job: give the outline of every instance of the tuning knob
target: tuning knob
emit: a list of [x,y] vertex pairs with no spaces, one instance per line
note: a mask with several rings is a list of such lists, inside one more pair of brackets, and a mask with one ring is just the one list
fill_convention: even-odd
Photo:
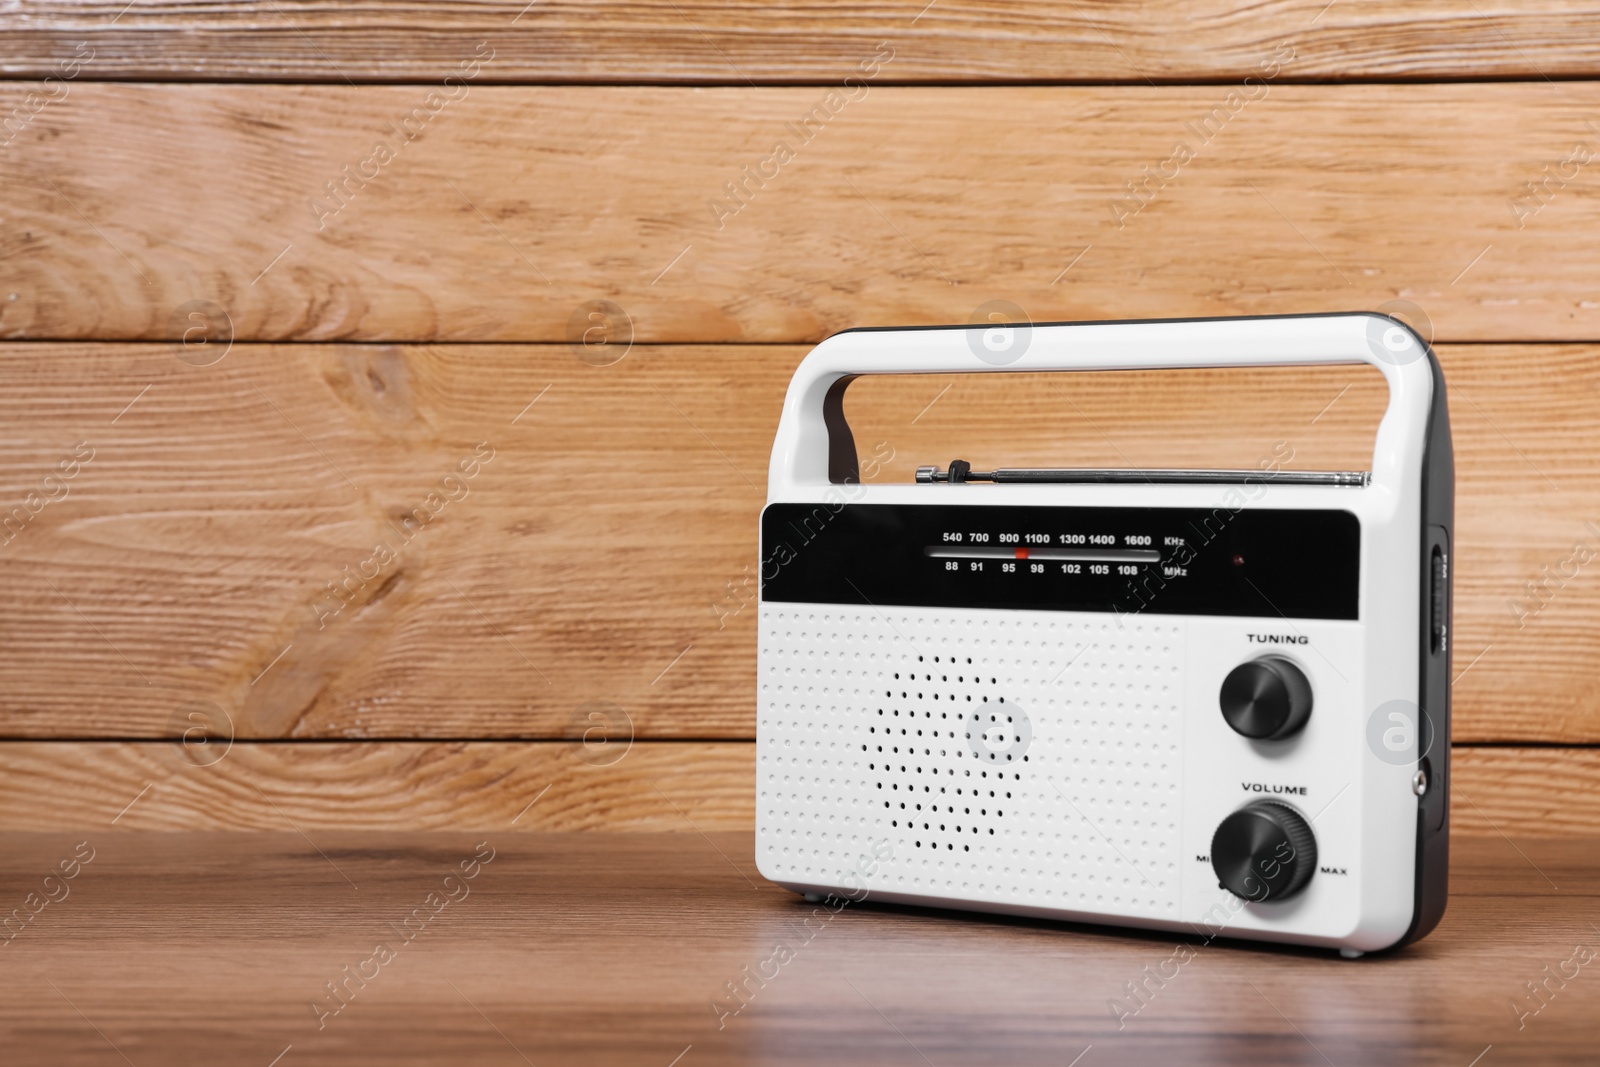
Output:
[[1316,868],[1317,854],[1315,838],[1306,820],[1290,806],[1275,801],[1261,800],[1249,804],[1228,816],[1218,827],[1211,843],[1211,862],[1222,886],[1236,895],[1252,902],[1280,901],[1302,890]]
[[1304,673],[1289,659],[1279,656],[1264,656],[1237,666],[1225,679],[1220,692],[1221,710],[1230,727],[1241,735],[1258,740],[1277,740],[1290,736],[1304,726],[1312,710],[1312,688]]

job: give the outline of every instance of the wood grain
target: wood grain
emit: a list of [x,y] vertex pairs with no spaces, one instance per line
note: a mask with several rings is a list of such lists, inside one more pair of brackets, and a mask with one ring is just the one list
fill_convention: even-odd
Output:
[[1555,747],[1513,748],[1456,746],[1452,751],[1451,833],[1460,836],[1509,835],[1548,836],[1589,835],[1600,810],[1595,802],[1596,782],[1600,780],[1600,750]]
[[68,742],[0,742],[0,830],[62,830],[103,827],[127,830],[330,831],[348,829],[396,831],[478,830],[514,833],[533,831],[684,832],[754,828],[754,746],[750,743],[631,743],[623,736],[604,741],[596,734],[587,742],[343,742],[315,744]]
[[[72,84],[17,132],[5,152],[0,208],[0,337],[157,340],[195,330],[194,303],[210,301],[221,329],[240,339],[572,341],[587,327],[590,301],[609,300],[623,310],[616,329],[642,342],[813,341],[845,326],[964,322],[987,300],[1011,300],[1034,321],[1302,312],[1418,304],[1440,340],[1600,340],[1598,197],[1575,146],[1592,144],[1593,99],[1579,84],[1265,85],[1253,104],[1220,85],[1179,88],[869,88],[853,103],[820,88],[714,89],[456,86],[450,103],[427,87]],[[437,108],[411,142],[391,131],[431,99]],[[17,82],[0,90],[0,115],[25,104],[33,87]],[[830,98],[839,111],[798,138],[791,130]],[[727,198],[733,181],[747,183],[743,200]]]
[[354,7],[325,0],[285,0],[264,6],[229,0],[207,3],[52,0],[0,12],[0,26],[8,45],[0,73],[40,78],[85,43],[93,49],[92,78],[365,82],[434,80],[483,40],[496,48],[495,78],[518,82],[670,82],[712,84],[840,81],[884,39],[897,50],[888,79],[906,82],[1157,82],[1243,78],[1285,38],[1302,54],[1294,77],[1322,79],[1436,79],[1593,76],[1600,68],[1594,4],[1583,0],[1545,0],[1535,6],[1484,2],[1419,3],[1414,0],[1297,0],[1246,9],[1214,0],[1117,3],[983,2],[979,0],[915,0],[866,6],[835,0],[738,6],[696,0],[612,2],[383,3]]
[[[701,832],[754,829],[755,749],[751,742],[634,742],[597,735],[584,742],[355,742],[295,743],[0,741],[0,831],[95,829],[170,831],[497,831]],[[1465,837],[1582,837],[1600,834],[1600,749],[1457,746],[1453,753],[1452,834]]]
[[[614,366],[591,367],[565,346],[241,345],[212,367],[190,367],[166,345],[14,344],[0,346],[0,520],[0,688],[0,737],[171,737],[224,714],[238,738],[581,738],[601,717],[641,738],[752,738],[755,638],[753,567],[767,461],[786,382],[804,349],[753,346],[637,347]],[[1600,707],[1588,667],[1600,653],[1600,591],[1593,564],[1570,563],[1576,544],[1600,548],[1593,503],[1600,458],[1577,444],[1600,432],[1600,350],[1587,346],[1445,346],[1458,467],[1455,738],[1467,741],[1600,741]],[[1382,399],[1382,384],[1367,370],[1338,368],[861,380],[846,403],[862,449],[894,455],[877,477],[909,481],[916,465],[951,459],[1121,466],[1253,466],[1286,443],[1298,468],[1365,468]],[[488,460],[448,498],[445,480],[486,441]],[[94,454],[70,480],[55,473],[82,446]]]
[[[753,872],[751,836],[439,834],[292,835],[132,834],[103,831],[5,836],[0,894],[17,907],[66,856],[93,855],[0,953],[0,1038],[19,1062],[128,1063],[348,1064],[352,1057],[389,1064],[579,1065],[916,1064],[1134,1064],[1356,1064],[1457,1067],[1472,1063],[1591,1064],[1600,982],[1572,957],[1577,946],[1595,947],[1596,841],[1462,841],[1454,851],[1450,909],[1429,939],[1395,953],[1345,963],[1330,954],[1118,930],[862,904],[819,913]],[[1144,1006],[1119,1021],[1110,1006],[1133,982],[1146,984]],[[1537,1000],[1527,990],[1566,963]],[[781,965],[766,964],[780,943],[790,950]],[[424,926],[415,909],[437,909]],[[742,1002],[728,987],[746,981]]]

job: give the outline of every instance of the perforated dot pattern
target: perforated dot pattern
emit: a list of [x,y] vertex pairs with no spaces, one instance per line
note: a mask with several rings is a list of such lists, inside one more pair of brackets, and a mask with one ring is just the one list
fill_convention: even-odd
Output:
[[[1178,907],[1182,630],[1178,622],[1104,614],[762,604],[760,626],[757,838],[764,869],[780,880],[835,886],[883,841],[892,844],[893,858],[877,863],[867,885],[894,893],[1120,916],[1176,917]],[[1013,742],[998,749],[980,738],[991,727]]]

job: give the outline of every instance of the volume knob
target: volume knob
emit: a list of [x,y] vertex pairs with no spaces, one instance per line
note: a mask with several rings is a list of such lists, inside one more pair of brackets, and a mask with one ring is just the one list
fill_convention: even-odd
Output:
[[1237,896],[1253,902],[1280,901],[1303,889],[1317,866],[1317,850],[1314,836],[1306,820],[1287,804],[1259,799],[1230,814],[1218,827],[1211,843],[1211,862],[1222,886]]
[[1277,740],[1290,736],[1304,726],[1312,710],[1312,688],[1304,673],[1290,660],[1281,656],[1264,656],[1237,666],[1225,679],[1220,692],[1221,710],[1230,727],[1243,736],[1259,740]]

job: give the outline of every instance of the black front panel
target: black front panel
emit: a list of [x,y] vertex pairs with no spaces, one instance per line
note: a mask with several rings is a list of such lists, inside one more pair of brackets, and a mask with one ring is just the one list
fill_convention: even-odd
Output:
[[817,504],[770,504],[762,516],[761,596],[764,601],[914,607],[961,607],[1356,620],[1359,616],[1360,530],[1356,516],[1341,510],[1266,510],[908,505]]

